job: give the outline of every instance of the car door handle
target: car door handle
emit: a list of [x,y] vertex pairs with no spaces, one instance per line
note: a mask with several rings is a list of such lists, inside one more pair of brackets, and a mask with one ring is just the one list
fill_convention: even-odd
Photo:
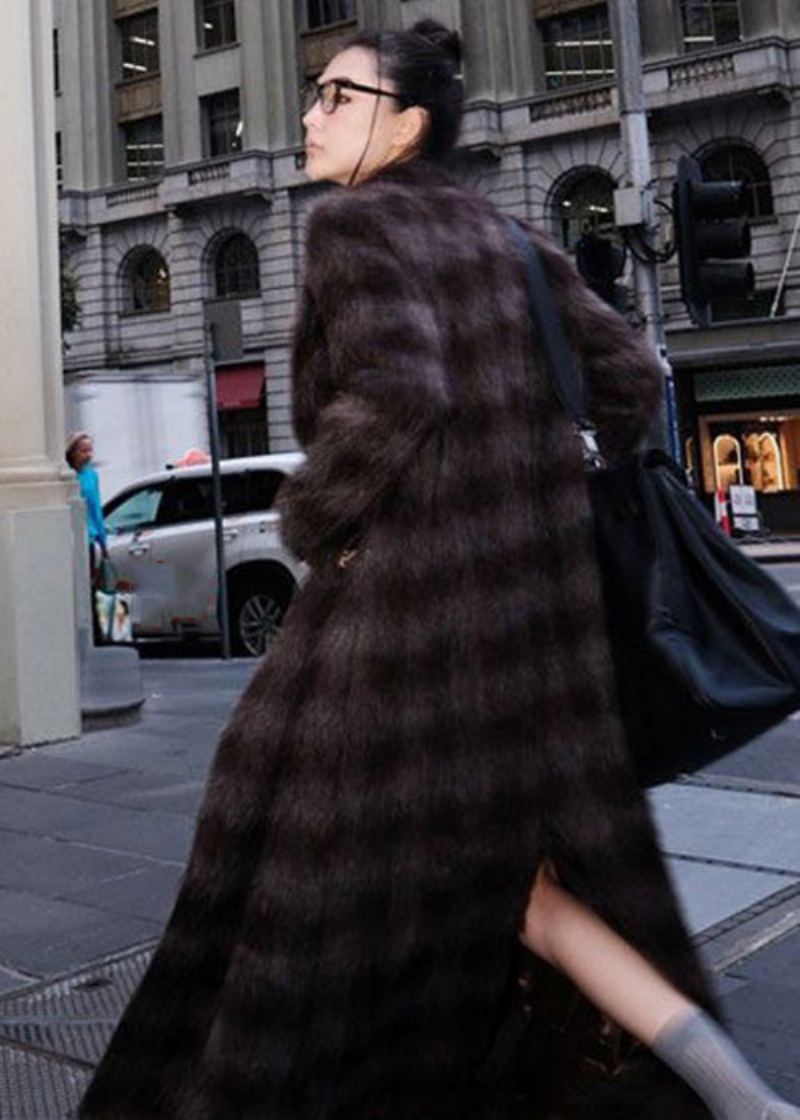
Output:
[[149,544],[140,544],[131,545],[128,550],[130,556],[141,556],[147,554],[150,550]]
[[226,540],[232,540],[236,539],[239,535],[239,530],[236,528],[232,528],[223,530],[223,535]]

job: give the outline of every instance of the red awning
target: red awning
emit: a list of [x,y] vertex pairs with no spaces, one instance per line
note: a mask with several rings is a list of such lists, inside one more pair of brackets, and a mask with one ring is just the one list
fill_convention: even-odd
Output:
[[261,406],[264,387],[264,368],[262,364],[255,364],[224,368],[216,371],[217,409],[223,411],[245,409],[255,409]]

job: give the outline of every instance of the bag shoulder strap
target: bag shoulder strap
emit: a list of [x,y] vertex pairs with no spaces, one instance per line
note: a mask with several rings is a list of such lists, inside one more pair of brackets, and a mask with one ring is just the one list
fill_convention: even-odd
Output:
[[525,261],[529,309],[543,349],[550,382],[561,404],[574,423],[588,456],[597,459],[599,455],[596,439],[596,427],[589,415],[585,399],[584,384],[573,353],[567,343],[560,316],[557,310],[543,269],[539,252],[516,221],[508,217],[507,222],[508,230]]

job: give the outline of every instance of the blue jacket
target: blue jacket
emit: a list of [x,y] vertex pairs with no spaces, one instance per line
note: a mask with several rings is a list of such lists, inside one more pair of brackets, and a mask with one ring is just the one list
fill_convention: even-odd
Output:
[[77,474],[80,491],[86,505],[88,537],[90,543],[97,543],[105,550],[107,537],[100,498],[99,479],[96,469],[90,465],[85,465]]

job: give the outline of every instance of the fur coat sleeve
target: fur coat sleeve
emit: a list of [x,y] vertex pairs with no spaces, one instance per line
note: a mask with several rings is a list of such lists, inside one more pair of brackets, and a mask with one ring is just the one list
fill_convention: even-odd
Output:
[[[313,353],[304,355],[295,396],[295,427],[309,454],[305,465],[285,484],[281,497],[284,538],[296,554],[312,562],[356,542],[365,518],[379,503],[447,409],[448,393],[440,331],[431,300],[419,282],[406,268],[388,233],[385,212],[343,193],[334,195],[316,210],[309,225],[307,274],[297,343]],[[320,409],[316,407],[320,384],[309,383],[313,377],[327,383],[329,399]]]

